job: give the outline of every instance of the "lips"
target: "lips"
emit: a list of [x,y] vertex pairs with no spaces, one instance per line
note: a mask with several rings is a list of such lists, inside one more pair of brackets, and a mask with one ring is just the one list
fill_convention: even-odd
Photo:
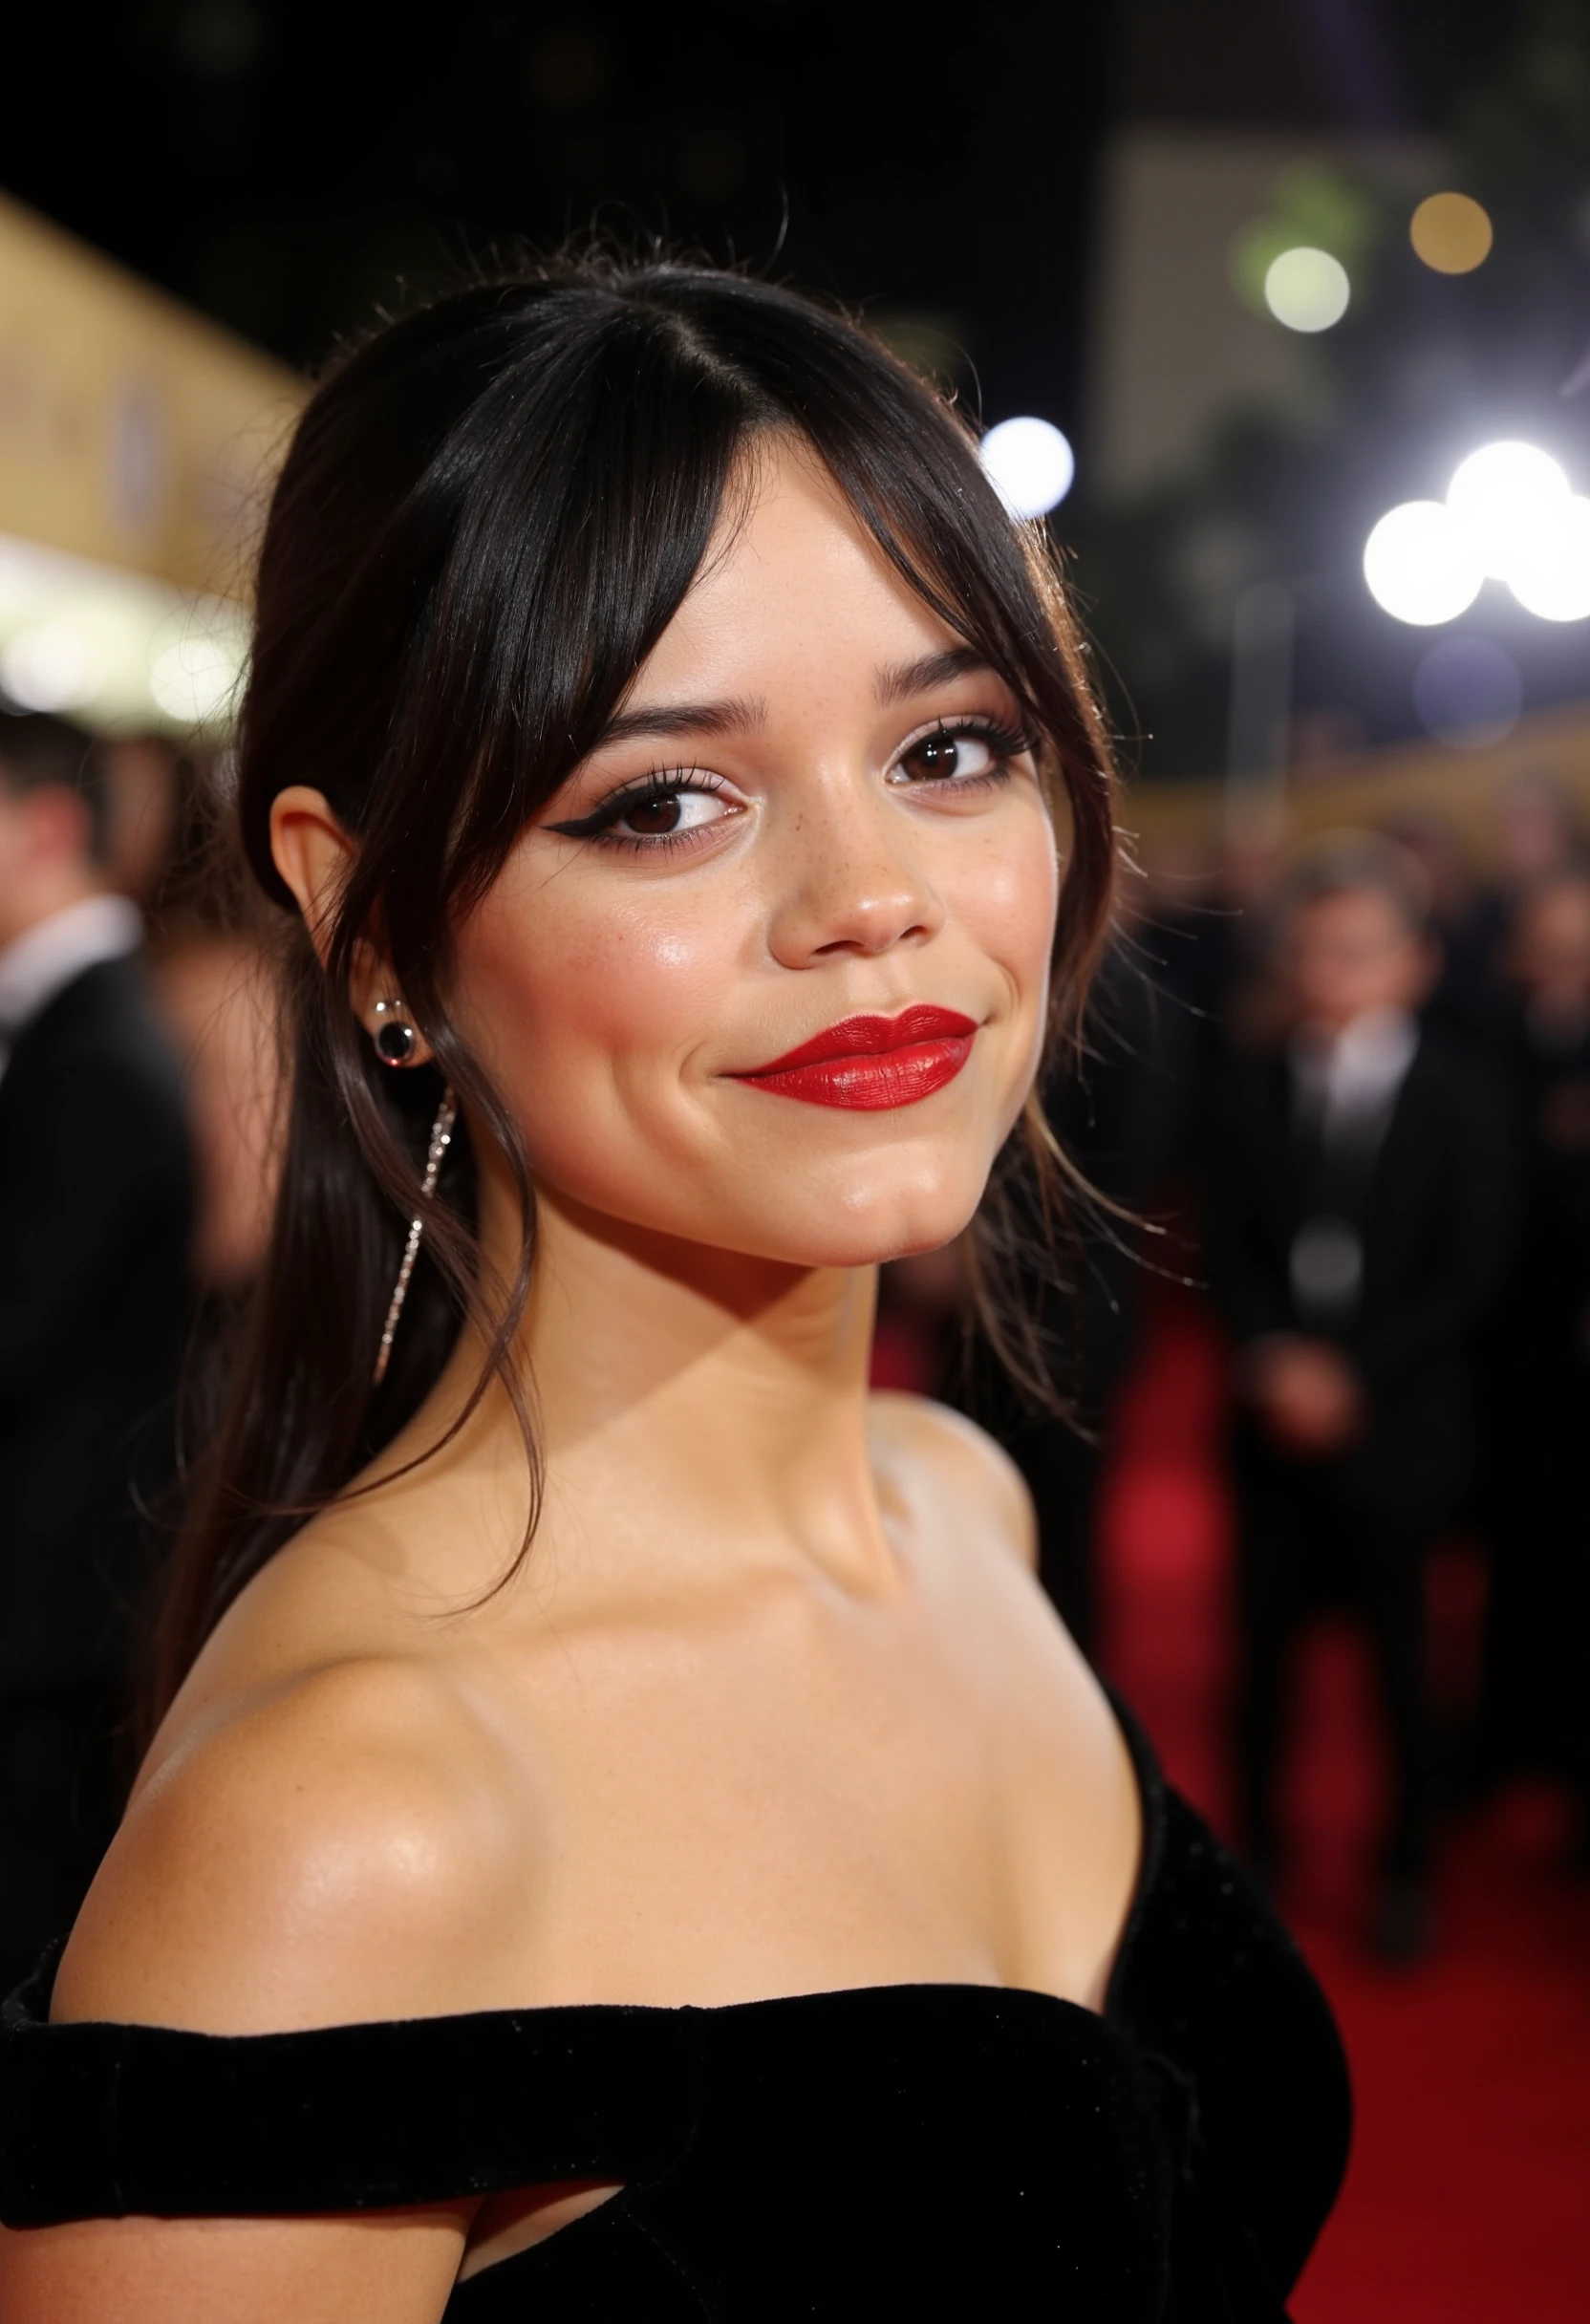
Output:
[[807,1103],[859,1110],[887,1110],[919,1102],[952,1081],[967,1063],[978,1023],[956,1011],[919,1002],[893,1018],[867,1014],[846,1019],[767,1065],[733,1077],[748,1086]]

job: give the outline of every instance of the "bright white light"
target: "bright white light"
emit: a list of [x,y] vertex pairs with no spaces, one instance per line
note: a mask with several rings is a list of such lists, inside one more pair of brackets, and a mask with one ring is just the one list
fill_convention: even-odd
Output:
[[1452,619],[1468,609],[1477,595],[1485,577],[1482,558],[1468,529],[1442,502],[1419,501],[1400,505],[1381,519],[1370,533],[1364,553],[1364,572],[1371,594],[1386,613],[1411,625],[1433,626]]
[[[64,711],[96,731],[126,733],[191,725],[198,708],[209,710],[221,694],[220,721],[212,713],[203,722],[217,725],[232,708],[231,688],[248,655],[248,622],[241,607],[214,597],[196,598],[144,576],[112,568],[0,533],[0,692],[15,704]],[[151,689],[151,670],[174,647],[189,640],[193,667],[183,672],[181,662],[163,678],[168,700],[159,704]],[[226,664],[224,688],[217,661]]]
[[1313,334],[1331,328],[1345,313],[1350,298],[1350,281],[1341,262],[1323,249],[1300,245],[1278,255],[1266,270],[1263,288],[1266,304],[1278,321],[1295,332]]
[[1569,479],[1556,460],[1539,448],[1523,441],[1504,441],[1487,445],[1468,457],[1453,473],[1446,504],[1472,536],[1488,575],[1510,580],[1520,559],[1532,560],[1536,537],[1569,496]]
[[80,706],[95,695],[98,675],[94,655],[78,631],[60,621],[23,628],[9,640],[0,656],[0,683],[14,703],[28,711],[57,712]]
[[197,635],[184,636],[157,655],[149,670],[149,690],[160,710],[183,724],[200,726],[215,721],[229,708],[241,675],[237,654],[219,638]]
[[980,455],[985,471],[1013,516],[1024,519],[1041,517],[1061,503],[1072,485],[1076,464],[1069,441],[1061,430],[1038,417],[1018,417],[1001,421],[988,431],[981,443]]
[[1538,518],[1526,549],[1519,551],[1506,577],[1515,596],[1528,612],[1542,619],[1564,622],[1590,618],[1590,499],[1571,494]]

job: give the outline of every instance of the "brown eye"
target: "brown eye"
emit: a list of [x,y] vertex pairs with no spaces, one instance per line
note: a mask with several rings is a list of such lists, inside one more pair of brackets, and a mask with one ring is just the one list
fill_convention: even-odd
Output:
[[998,762],[989,741],[977,733],[941,731],[923,738],[906,752],[899,763],[901,770],[912,781],[936,781],[981,776],[992,771]]
[[612,796],[588,816],[547,825],[549,830],[571,839],[626,845],[631,848],[662,847],[741,813],[742,804],[720,794],[725,786],[710,774],[690,772],[644,783]]
[[665,836],[677,830],[682,822],[682,808],[679,794],[667,794],[638,801],[628,809],[622,820],[634,834],[642,836]]
[[717,785],[707,788],[701,780],[658,785],[632,796],[627,805],[616,803],[607,813],[604,828],[611,836],[634,846],[681,840],[727,819],[739,811],[732,802],[720,796]]

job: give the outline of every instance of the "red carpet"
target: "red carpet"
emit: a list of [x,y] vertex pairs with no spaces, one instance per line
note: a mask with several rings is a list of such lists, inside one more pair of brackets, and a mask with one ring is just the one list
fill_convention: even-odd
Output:
[[[1313,1643],[1300,1676],[1299,1733],[1288,1788],[1299,1871],[1284,1905],[1339,2013],[1353,2068],[1359,2125],[1345,2191],[1293,2302],[1297,2324],[1590,2324],[1590,1883],[1571,1883],[1559,1867],[1566,1835],[1563,1804],[1545,1790],[1513,1792],[1450,1839],[1438,1865],[1438,1947],[1427,1965],[1392,1972],[1366,1962],[1358,1945],[1377,1809],[1377,1748],[1367,1677],[1350,1632],[1332,1628]],[[1197,1306],[1173,1295],[1162,1302],[1128,1395],[1102,1509],[1107,1665],[1151,1730],[1171,1778],[1221,1826],[1230,1822],[1221,1732],[1228,1658],[1229,1517],[1216,1455],[1221,1396],[1219,1350]],[[1458,1674],[1472,1646],[1474,1594],[1470,1568],[1454,1560],[1434,1601],[1436,1676]]]

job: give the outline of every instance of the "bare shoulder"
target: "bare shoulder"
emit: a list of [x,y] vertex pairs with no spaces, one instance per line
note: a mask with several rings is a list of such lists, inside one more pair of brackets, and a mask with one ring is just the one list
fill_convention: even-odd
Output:
[[[1129,1748],[1103,1687],[1030,1571],[1037,1563],[1036,1516],[1025,1482],[1010,1458],[983,1431],[952,1410],[923,1399],[894,1395],[873,1398],[875,1437],[885,1476],[906,1477],[926,1517],[945,1519],[926,1526],[962,1668],[977,1669],[989,1710],[990,1728],[1010,1741],[1011,1796],[1032,1838],[1032,1861],[1070,1879],[1082,1865],[1097,1909],[1078,1921],[1076,1900],[1052,1904],[1062,1924],[1082,1929],[1079,1954],[1062,1970],[1035,1966],[1030,1982],[1063,1981],[1053,1990],[1102,1996],[1103,1974],[1130,1892],[1140,1847],[1140,1797]],[[1073,1846],[1057,1851],[1052,1838],[1057,1828],[1071,1833]]]
[[55,2015],[108,2018],[243,2034],[447,2011],[471,1970],[471,1948],[493,1919],[524,1847],[525,1821],[491,1738],[442,1673],[416,1660],[375,1656],[339,1660],[237,1697],[192,1720],[138,1792],[81,1913],[56,1980]]
[[891,1467],[921,1481],[941,1503],[946,1496],[971,1519],[968,1539],[993,1539],[1031,1570],[1037,1566],[1038,1541],[1036,1516],[1029,1489],[1015,1463],[988,1432],[952,1408],[926,1397],[892,1392],[873,1394],[869,1408],[874,1439]]

